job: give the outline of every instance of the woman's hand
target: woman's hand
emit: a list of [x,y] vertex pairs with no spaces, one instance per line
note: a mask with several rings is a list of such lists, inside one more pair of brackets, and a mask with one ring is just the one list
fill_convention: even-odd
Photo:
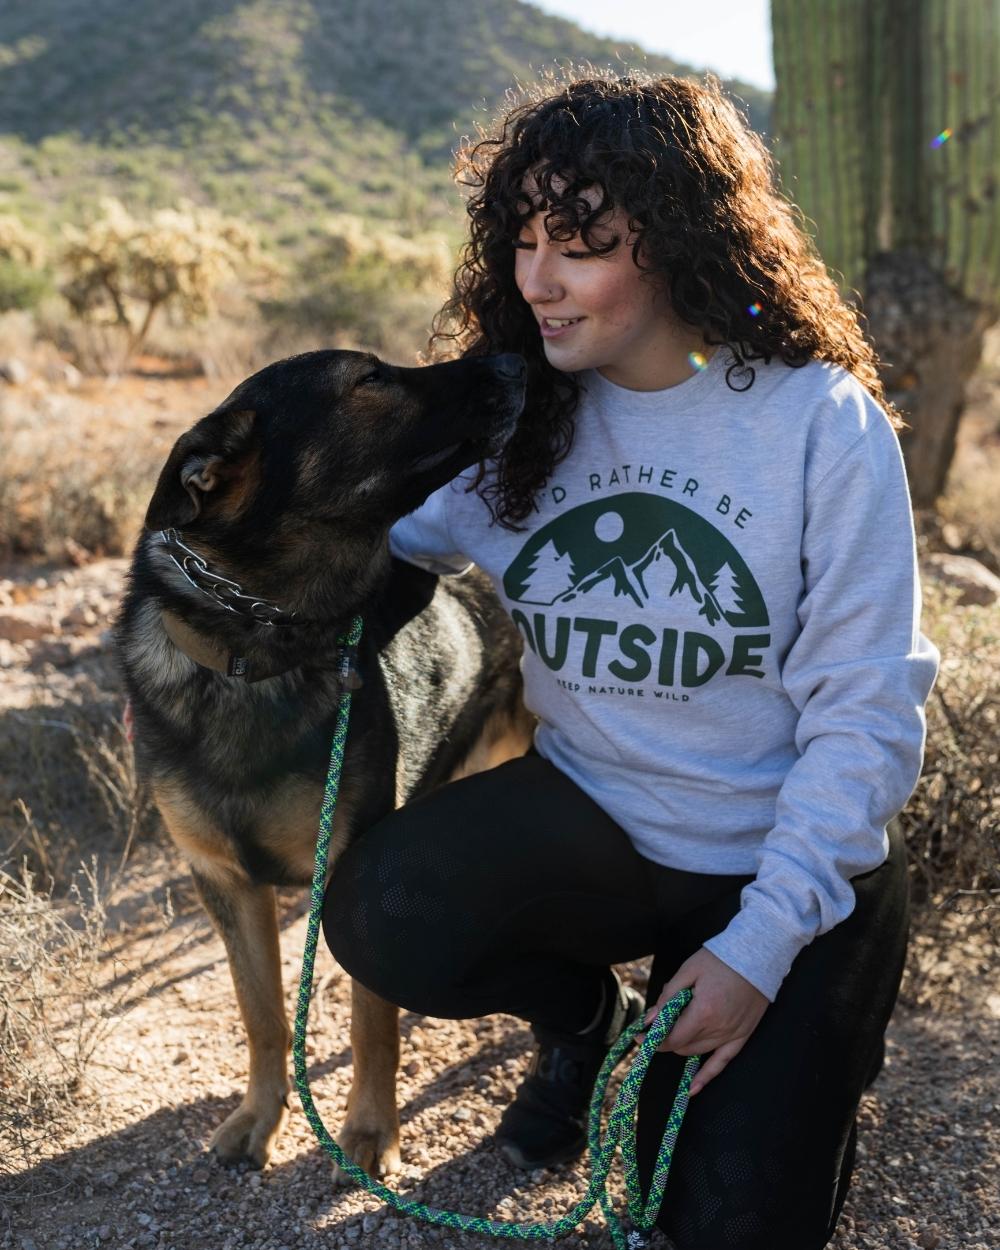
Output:
[[691,988],[693,996],[658,1050],[688,1056],[713,1052],[698,1070],[690,1091],[693,1096],[723,1070],[751,1036],[769,1004],[768,998],[744,978],[703,947],[683,963],[671,980],[665,985],[654,1006],[646,1013],[645,1022],[648,1026],[670,998],[684,988]]

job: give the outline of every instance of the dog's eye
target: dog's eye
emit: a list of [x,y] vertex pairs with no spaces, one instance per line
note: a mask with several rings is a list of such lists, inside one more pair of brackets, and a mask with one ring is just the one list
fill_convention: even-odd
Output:
[[380,378],[377,370],[363,376],[356,384],[358,387],[375,384],[379,382]]

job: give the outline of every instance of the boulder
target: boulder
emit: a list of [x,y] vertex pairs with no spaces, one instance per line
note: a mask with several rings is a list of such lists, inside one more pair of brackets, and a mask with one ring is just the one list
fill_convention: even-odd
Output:
[[36,641],[45,637],[53,632],[53,622],[47,617],[30,607],[18,610],[11,610],[0,613],[0,638],[13,643]]
[[959,588],[961,594],[956,603],[960,606],[973,605],[988,606],[1000,600],[1000,579],[982,564],[973,558],[948,553],[934,552],[922,557],[920,563],[921,574],[942,584]]
[[27,366],[15,356],[0,360],[0,380],[12,385],[20,386],[27,382],[30,375]]

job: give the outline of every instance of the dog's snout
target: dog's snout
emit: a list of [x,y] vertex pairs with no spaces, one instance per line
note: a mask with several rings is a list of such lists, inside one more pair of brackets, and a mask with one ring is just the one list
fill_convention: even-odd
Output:
[[519,380],[525,376],[526,370],[526,363],[523,357],[516,353],[504,353],[496,357],[494,361],[494,369],[501,378],[513,380]]

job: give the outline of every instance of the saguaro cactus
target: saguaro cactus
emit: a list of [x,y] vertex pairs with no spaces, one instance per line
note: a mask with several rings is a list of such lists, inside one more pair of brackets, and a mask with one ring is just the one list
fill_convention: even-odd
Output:
[[885,366],[885,389],[911,426],[901,435],[915,505],[929,507],[944,488],[968,378],[980,359],[984,331],[1000,314],[1000,137],[1000,0],[771,0],[776,89],[773,112],[774,150],[785,191],[815,225],[817,246],[845,297],[854,301],[868,318],[868,331]]

